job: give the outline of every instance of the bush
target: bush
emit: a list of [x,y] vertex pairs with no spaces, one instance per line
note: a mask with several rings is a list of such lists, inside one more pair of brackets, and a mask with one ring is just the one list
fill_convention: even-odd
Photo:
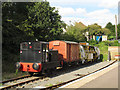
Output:
[[108,40],[115,39],[117,37],[115,36],[108,36]]

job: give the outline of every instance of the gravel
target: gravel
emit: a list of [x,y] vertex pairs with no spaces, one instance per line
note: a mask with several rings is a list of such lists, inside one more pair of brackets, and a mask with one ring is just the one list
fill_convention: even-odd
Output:
[[[80,66],[82,65],[71,67],[67,67],[66,69],[62,69],[54,71],[53,73],[54,74],[49,77],[44,78],[46,79],[36,81],[31,83],[29,83],[21,87],[23,88],[41,88],[50,86],[64,82],[77,78],[79,75],[82,75],[90,73],[99,69],[113,62],[114,61],[103,61],[105,62],[93,63],[92,65],[88,64],[90,65],[84,65]],[[18,88],[22,88],[20,87],[18,87]]]

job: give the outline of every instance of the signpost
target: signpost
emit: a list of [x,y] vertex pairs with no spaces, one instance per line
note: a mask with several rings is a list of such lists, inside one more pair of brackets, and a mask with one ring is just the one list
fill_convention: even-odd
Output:
[[117,39],[117,15],[115,15],[115,27],[116,37],[116,41]]

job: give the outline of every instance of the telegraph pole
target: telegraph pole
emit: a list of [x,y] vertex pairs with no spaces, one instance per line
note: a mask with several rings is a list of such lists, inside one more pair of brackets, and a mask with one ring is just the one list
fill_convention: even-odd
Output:
[[117,39],[117,15],[115,15],[115,27],[116,37],[116,41]]

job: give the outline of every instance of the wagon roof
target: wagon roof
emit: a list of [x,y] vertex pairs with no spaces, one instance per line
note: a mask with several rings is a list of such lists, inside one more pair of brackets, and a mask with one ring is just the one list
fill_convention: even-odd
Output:
[[64,41],[64,42],[72,44],[79,44],[77,42],[69,41]]
[[79,44],[76,42],[71,41],[59,40],[53,40],[55,41],[51,41],[49,42],[60,41],[71,44]]

